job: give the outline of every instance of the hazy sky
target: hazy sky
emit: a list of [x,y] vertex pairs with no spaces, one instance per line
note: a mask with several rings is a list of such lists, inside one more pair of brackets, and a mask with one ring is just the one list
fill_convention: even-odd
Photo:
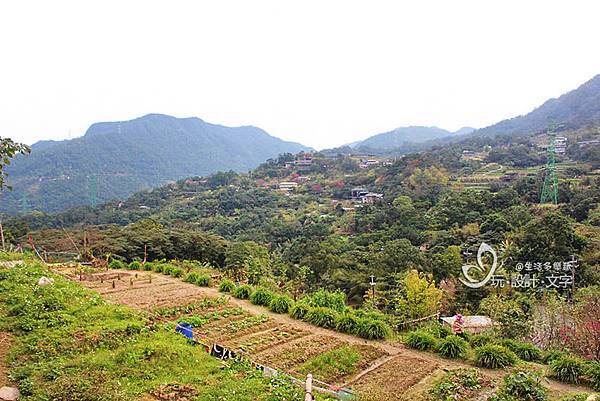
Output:
[[551,97],[556,97],[600,73],[600,1],[376,1],[323,0],[219,1],[28,1],[20,0],[0,2],[0,134],[29,143],[42,139],[70,138],[82,135],[92,122],[131,119],[151,112],[185,116],[197,116],[209,122],[231,125],[256,125],[281,138],[319,148],[335,146],[405,125],[434,125],[453,130],[467,125],[481,127],[528,111]]

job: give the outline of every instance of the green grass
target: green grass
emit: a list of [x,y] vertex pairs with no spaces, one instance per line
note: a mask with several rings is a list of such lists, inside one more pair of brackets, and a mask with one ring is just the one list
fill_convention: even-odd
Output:
[[326,352],[318,356],[308,360],[297,369],[301,373],[312,373],[317,379],[328,382],[333,381],[338,377],[350,375],[356,373],[358,363],[362,358],[360,353],[353,345],[344,345]]
[[0,252],[0,261],[13,261],[27,259],[34,259],[35,255],[31,252],[27,252],[23,254],[18,252]]
[[[164,384],[189,385],[195,393],[194,400],[297,400],[303,398],[303,391],[284,378],[263,378],[260,372],[238,362],[229,361],[230,368],[223,369],[220,361],[212,357],[200,348],[190,345],[184,337],[173,332],[171,324],[152,324],[144,313],[127,307],[108,304],[95,293],[50,272],[40,265],[29,264],[21,268],[0,269],[0,330],[11,331],[15,334],[11,357],[11,374],[21,390],[22,400],[98,401],[105,400],[135,400]],[[51,276],[56,282],[52,285],[41,287],[35,285],[40,276]],[[194,308],[205,308],[222,301],[200,301]]]

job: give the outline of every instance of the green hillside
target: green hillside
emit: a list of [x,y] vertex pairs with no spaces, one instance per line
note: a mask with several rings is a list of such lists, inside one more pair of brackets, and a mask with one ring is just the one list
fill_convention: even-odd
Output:
[[207,123],[197,118],[177,118],[164,115],[153,114],[129,121],[97,123],[92,125],[83,137],[65,141],[44,141],[33,145],[31,155],[20,156],[6,169],[13,191],[5,191],[1,193],[0,211],[11,213],[34,211],[54,212],[95,202],[101,203],[113,199],[123,199],[140,190],[153,187],[188,176],[205,175],[221,170],[246,171],[270,158],[286,152],[296,152],[309,149],[299,144],[283,141],[269,135],[261,129],[250,126],[232,128]]

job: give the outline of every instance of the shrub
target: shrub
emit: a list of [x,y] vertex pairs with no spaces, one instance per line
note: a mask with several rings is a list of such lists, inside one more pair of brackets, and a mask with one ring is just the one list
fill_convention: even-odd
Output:
[[289,296],[283,295],[275,295],[272,299],[269,305],[270,310],[276,313],[284,314],[289,312],[293,305],[293,300]]
[[391,331],[390,327],[383,321],[375,319],[369,318],[363,318],[359,320],[359,321],[357,334],[361,337],[367,339],[373,340],[378,339],[382,339],[386,338],[390,335]]
[[223,279],[220,283],[218,288],[220,292],[226,292],[230,293],[235,289],[235,285],[232,280],[227,279]]
[[244,284],[239,286],[233,290],[233,296],[239,299],[248,299],[251,295],[253,291],[252,287],[248,284]]
[[109,268],[114,269],[124,269],[127,267],[125,263],[120,260],[116,259],[114,259],[108,264]]
[[295,319],[301,320],[305,319],[306,316],[311,309],[311,308],[305,301],[301,301],[295,303],[290,312],[290,316]]
[[341,291],[337,290],[333,292],[322,289],[310,295],[308,299],[310,306],[317,307],[325,307],[330,308],[336,311],[341,312],[347,309],[346,302],[346,295]]
[[314,325],[326,328],[335,328],[336,313],[333,309],[325,307],[316,307],[311,309],[305,314],[304,320]]
[[475,356],[476,364],[479,366],[492,369],[503,368],[514,365],[517,359],[516,355],[508,349],[500,345],[494,344],[487,344],[475,349]]
[[423,330],[429,332],[437,338],[445,338],[453,334],[451,329],[437,322],[434,322],[424,327]]
[[133,261],[128,265],[128,269],[133,270],[141,270],[141,263],[137,261]]
[[162,269],[162,273],[166,275],[171,275],[172,271],[176,268],[175,267],[169,264],[164,264]]
[[336,317],[335,328],[336,330],[343,333],[354,334],[358,334],[360,321],[353,313],[344,313],[340,314]]
[[542,357],[542,351],[538,348],[533,345],[533,344],[518,342],[513,341],[511,346],[507,346],[510,350],[514,352],[518,357],[525,361],[539,361]]
[[189,283],[196,284],[196,282],[199,276],[199,274],[195,272],[189,272],[185,277],[183,281]]
[[548,398],[546,389],[541,383],[541,376],[536,372],[524,372],[520,371],[509,374],[504,377],[504,381],[498,392],[496,399],[499,401],[510,401],[514,400],[531,401],[546,401]]
[[441,379],[440,378],[428,392],[429,395],[428,400],[441,400],[445,401],[456,400],[465,400],[475,391],[482,389],[482,382],[480,373],[478,369],[457,369],[447,372]]
[[178,278],[182,276],[184,272],[183,269],[179,268],[174,268],[170,271],[170,275]]
[[587,376],[589,377],[591,386],[597,391],[600,391],[600,362],[590,362],[587,369]]
[[206,287],[210,286],[211,280],[210,276],[206,275],[198,275],[195,281],[195,284],[199,286]]
[[549,350],[543,353],[542,362],[545,364],[549,364],[553,361],[567,355],[565,352],[557,350]]
[[165,266],[164,264],[160,263],[155,263],[153,267],[153,271],[158,273],[162,273]]
[[578,384],[580,380],[580,378],[584,373],[584,366],[583,362],[579,359],[574,357],[568,356],[563,356],[551,362],[550,366],[552,371],[552,376],[565,383]]
[[269,306],[274,295],[271,291],[263,287],[258,287],[252,294],[250,298],[251,302],[256,305]]
[[152,271],[153,269],[153,265],[155,265],[151,262],[146,262],[146,263],[142,265],[142,270],[147,271]]
[[454,335],[455,336],[449,336],[441,340],[438,345],[437,349],[438,353],[447,358],[458,358],[464,356],[468,348],[468,344],[466,340],[458,336]]
[[407,346],[411,348],[423,351],[427,351],[432,350],[436,347],[437,341],[435,337],[429,332],[424,330],[415,330],[407,334],[405,342]]
[[478,347],[489,344],[494,343],[495,339],[491,336],[486,334],[474,334],[476,335],[472,335],[469,339],[469,342],[472,347]]

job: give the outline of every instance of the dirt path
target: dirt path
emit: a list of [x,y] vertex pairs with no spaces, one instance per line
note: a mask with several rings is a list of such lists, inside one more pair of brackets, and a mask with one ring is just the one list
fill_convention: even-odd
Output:
[[[344,382],[364,391],[371,391],[372,383],[386,386],[383,396],[387,399],[401,399],[404,392],[415,394],[421,385],[426,387],[431,384],[430,376],[446,369],[474,367],[466,362],[444,359],[431,353],[415,351],[395,341],[371,341],[319,327],[292,318],[288,315],[274,313],[264,307],[255,305],[248,301],[238,299],[228,296],[230,305],[239,307],[254,315],[264,315],[281,327],[293,327],[309,334],[283,344],[278,344],[273,347],[256,353],[259,358],[268,351],[278,350],[286,345],[293,345],[312,338],[332,338],[342,343],[351,344],[358,346],[372,346],[385,354],[372,361],[368,366],[351,377],[346,378]],[[124,304],[141,309],[150,309],[154,307],[187,303],[206,297],[212,298],[224,296],[214,287],[200,287],[186,283],[179,279],[155,273],[143,272],[137,272],[125,271],[110,271],[110,279],[99,280],[94,279],[81,281],[82,284],[101,293],[110,302]],[[591,392],[587,388],[568,385],[548,379],[545,384],[553,394],[566,394],[574,392]],[[481,369],[484,375],[500,383],[505,371]],[[114,280],[114,274],[120,275],[122,280]]]

